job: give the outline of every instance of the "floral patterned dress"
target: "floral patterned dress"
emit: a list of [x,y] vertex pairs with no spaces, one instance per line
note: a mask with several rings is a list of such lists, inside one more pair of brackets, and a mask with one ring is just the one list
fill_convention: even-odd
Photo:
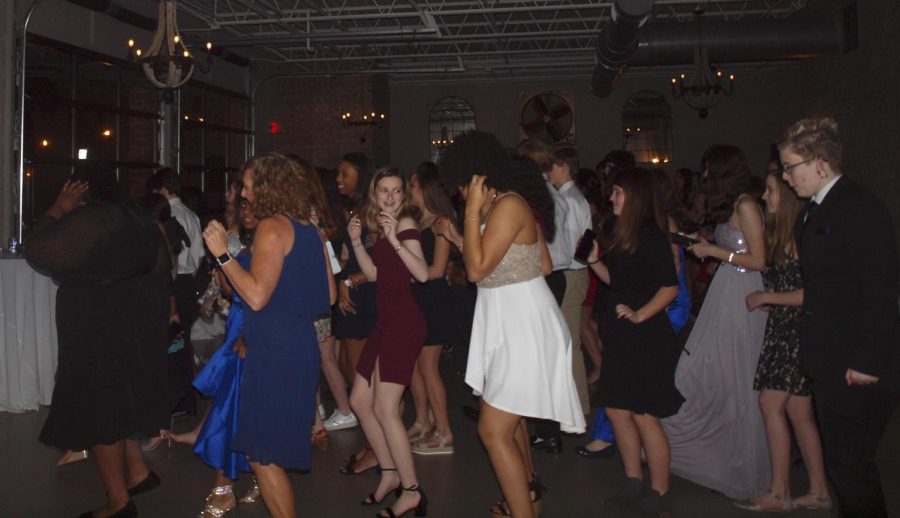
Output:
[[[800,396],[807,396],[811,394],[811,382],[800,369],[799,348],[799,324],[803,309],[799,306],[773,305],[768,318],[763,345],[754,379],[754,390],[777,390]],[[784,292],[802,289],[802,283],[799,262],[795,259],[789,257],[785,262],[768,267],[764,273],[763,279],[766,289],[778,292]]]

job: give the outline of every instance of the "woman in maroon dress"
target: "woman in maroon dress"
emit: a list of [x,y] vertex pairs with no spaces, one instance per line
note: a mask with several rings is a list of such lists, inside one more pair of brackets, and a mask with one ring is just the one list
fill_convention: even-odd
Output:
[[[399,411],[399,403],[405,388],[410,383],[414,367],[426,335],[426,323],[412,293],[411,278],[423,283],[428,278],[428,265],[423,255],[414,208],[406,193],[406,183],[398,169],[385,166],[377,171],[370,188],[368,204],[362,219],[357,215],[349,221],[348,232],[356,259],[369,282],[377,281],[376,298],[377,320],[360,357],[351,397],[351,405],[378,460],[381,471],[381,480],[377,488],[361,504],[368,505],[381,503],[390,491],[400,494],[393,507],[384,510],[382,516],[399,516],[415,508],[416,516],[423,516],[427,507],[425,495],[418,485],[409,442]],[[370,256],[361,240],[361,228],[364,223],[377,239]]]

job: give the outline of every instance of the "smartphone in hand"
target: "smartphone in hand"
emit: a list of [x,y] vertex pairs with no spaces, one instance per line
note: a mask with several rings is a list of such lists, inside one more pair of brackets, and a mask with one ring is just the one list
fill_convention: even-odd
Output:
[[674,232],[670,233],[672,243],[684,247],[688,247],[693,245],[699,242],[698,239],[690,235]]
[[587,264],[597,234],[591,229],[586,229],[584,233],[579,240],[576,247],[574,257],[575,260],[583,264]]

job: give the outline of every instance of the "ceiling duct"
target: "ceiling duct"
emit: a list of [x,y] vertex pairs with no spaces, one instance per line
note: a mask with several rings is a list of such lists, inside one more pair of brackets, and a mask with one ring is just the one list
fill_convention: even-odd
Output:
[[605,97],[610,94],[615,83],[624,71],[631,58],[638,46],[638,29],[646,20],[652,8],[653,0],[617,0],[612,4],[610,19],[606,22],[599,35],[596,56],[596,62],[591,81],[592,92],[599,97]]
[[[761,62],[809,59],[851,51],[857,46],[854,35],[858,33],[853,16],[843,16],[844,26],[832,19],[800,18],[704,22],[703,29],[703,46],[707,50],[709,61],[715,63]],[[623,0],[614,4],[613,15],[600,34],[591,86],[593,93],[599,97],[607,97],[627,66],[679,66],[693,63],[695,49],[698,43],[695,23],[654,22],[642,28],[640,16],[615,16],[616,8],[627,2]],[[628,43],[631,36],[636,40],[632,45]]]
[[[836,54],[846,51],[841,29],[836,20],[791,18],[775,20],[744,20],[740,22],[703,22],[703,46],[707,49],[710,63],[761,62],[806,59]],[[677,23],[655,22],[640,31],[638,47],[627,64],[631,66],[663,66],[686,65],[693,63],[697,37],[695,23]]]

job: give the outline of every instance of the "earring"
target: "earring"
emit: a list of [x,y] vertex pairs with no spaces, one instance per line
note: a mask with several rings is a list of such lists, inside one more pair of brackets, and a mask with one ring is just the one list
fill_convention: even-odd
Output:
[[821,170],[817,170],[817,173],[820,178],[823,179],[827,178],[827,173]]

